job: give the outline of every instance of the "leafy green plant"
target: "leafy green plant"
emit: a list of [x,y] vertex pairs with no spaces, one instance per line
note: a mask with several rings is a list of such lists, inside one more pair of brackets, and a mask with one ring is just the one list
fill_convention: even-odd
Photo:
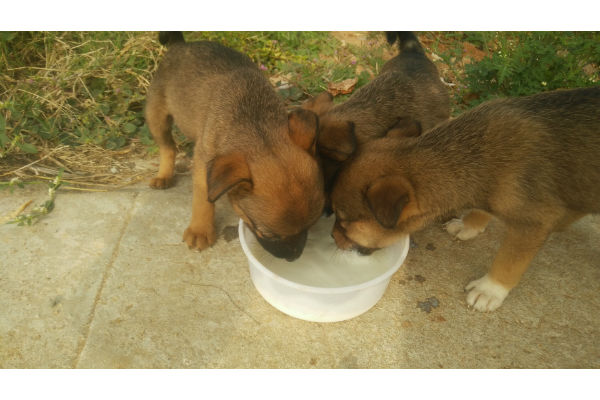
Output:
[[[32,209],[32,211],[26,214],[20,214],[5,223],[12,224],[16,224],[20,226],[28,225],[29,226],[34,224],[54,209],[55,205],[56,191],[62,184],[62,175],[63,171],[61,170],[57,176],[50,182],[49,181],[48,198],[43,203],[38,205]],[[24,187],[24,184],[16,178],[11,180],[7,186],[12,190],[15,186]]]
[[554,89],[592,86],[597,84],[600,78],[598,67],[600,63],[600,32],[504,32],[493,37],[489,35],[482,35],[481,46],[487,50],[490,55],[477,63],[472,63],[465,66],[465,84],[470,92],[477,97],[468,105],[474,105],[494,97],[521,96]]

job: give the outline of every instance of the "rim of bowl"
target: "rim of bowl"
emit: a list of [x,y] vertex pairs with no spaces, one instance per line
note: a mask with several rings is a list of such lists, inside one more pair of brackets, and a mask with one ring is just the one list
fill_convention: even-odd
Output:
[[410,246],[409,235],[405,235],[405,237],[392,246],[398,246],[403,243],[403,249],[395,264],[384,273],[370,280],[355,285],[329,288],[325,287],[312,286],[303,284],[289,280],[278,275],[262,264],[254,255],[251,251],[246,241],[245,228],[245,224],[241,218],[238,225],[238,232],[241,245],[244,252],[249,261],[258,267],[264,273],[273,279],[291,287],[309,292],[324,293],[344,293],[361,290],[375,285],[391,277],[403,264],[406,258]]

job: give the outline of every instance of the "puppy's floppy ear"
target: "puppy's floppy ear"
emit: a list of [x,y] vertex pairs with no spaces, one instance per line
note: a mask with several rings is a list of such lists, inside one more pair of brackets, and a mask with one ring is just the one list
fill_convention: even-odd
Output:
[[357,146],[357,142],[354,130],[354,123],[350,121],[337,121],[327,119],[320,125],[320,132],[318,140],[318,150],[321,155],[332,160],[342,162],[349,158],[355,151]]
[[410,117],[402,117],[390,128],[386,134],[386,137],[416,137],[420,136],[422,132],[422,128],[420,122]]
[[288,118],[288,124],[289,134],[293,142],[313,156],[316,156],[316,145],[318,133],[318,118],[316,114],[311,111],[301,108],[297,108],[289,113]]
[[323,92],[317,96],[307,100],[302,104],[301,108],[312,111],[319,116],[321,116],[327,112],[333,105],[333,96],[328,92]]
[[242,152],[235,152],[229,154],[217,157],[209,162],[207,166],[207,178],[208,200],[214,202],[225,193],[234,188],[250,190],[252,186],[251,174],[246,160]]
[[367,189],[366,196],[367,202],[370,209],[379,223],[387,229],[391,229],[395,227],[403,209],[409,201],[409,196],[408,189],[402,181],[396,177],[392,176],[385,176],[378,179]]

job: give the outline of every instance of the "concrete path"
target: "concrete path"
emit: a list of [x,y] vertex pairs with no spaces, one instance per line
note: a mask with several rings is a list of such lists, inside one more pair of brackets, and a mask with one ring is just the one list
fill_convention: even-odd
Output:
[[[438,224],[412,236],[415,243],[403,267],[395,274],[383,298],[372,310],[352,320],[338,323],[311,323],[289,317],[270,306],[253,287],[245,258],[237,238],[231,235],[238,221],[225,199],[217,204],[217,230],[223,233],[214,247],[202,253],[189,251],[180,239],[191,213],[191,178],[183,177],[174,188],[160,192],[140,185],[114,192],[84,193],[59,190],[54,211],[33,227],[0,225],[0,368],[558,368],[600,368],[600,216],[586,217],[567,230],[551,237],[522,281],[497,311],[486,315],[466,308],[463,286],[483,274],[491,262],[503,232],[501,224],[493,222],[484,234],[468,242],[454,241]],[[41,187],[0,193],[0,216],[13,211],[27,200],[44,201],[47,189]],[[435,296],[440,305],[427,311],[417,305]]]

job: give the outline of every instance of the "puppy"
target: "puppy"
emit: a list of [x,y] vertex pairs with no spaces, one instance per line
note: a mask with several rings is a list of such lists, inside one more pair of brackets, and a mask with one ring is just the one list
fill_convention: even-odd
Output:
[[586,214],[600,213],[600,87],[548,92],[527,97],[490,101],[436,127],[419,137],[402,139],[384,138],[365,145],[340,172],[332,192],[332,205],[337,218],[332,235],[341,249],[357,248],[364,253],[391,245],[402,235],[419,230],[431,222],[450,213],[466,209],[474,209],[460,220],[451,222],[447,228],[452,234],[469,238],[484,230],[492,215],[507,224],[507,234],[489,272],[483,277],[468,284],[467,303],[480,311],[491,311],[499,307],[511,289],[515,286],[550,233],[564,228]]
[[247,56],[214,42],[205,41],[186,43],[181,32],[159,34],[159,41],[169,47],[148,91],[145,114],[148,126],[159,148],[160,160],[158,175],[149,182],[152,188],[163,189],[172,186],[176,148],[170,131],[173,121],[188,138],[195,141],[193,169],[193,198],[191,222],[182,237],[190,248],[202,250],[214,244],[216,237],[214,223],[214,202],[227,192],[234,209],[255,234],[263,247],[275,256],[291,261],[300,256],[304,247],[308,229],[321,215],[324,204],[323,181],[316,157],[316,145],[318,126],[317,116],[310,111],[298,109],[288,115],[283,103],[262,73]]
[[302,107],[316,112],[319,116],[320,133],[318,143],[318,150],[322,159],[326,193],[330,192],[336,175],[342,163],[360,146],[374,139],[382,137],[391,129],[401,127],[394,130],[395,135],[416,136],[450,117],[449,93],[441,81],[437,68],[426,56],[423,49],[416,36],[410,32],[386,32],[389,44],[398,41],[400,53],[383,65],[381,72],[374,80],[354,92],[345,103],[333,106],[332,97],[329,93],[324,93],[306,102]]

